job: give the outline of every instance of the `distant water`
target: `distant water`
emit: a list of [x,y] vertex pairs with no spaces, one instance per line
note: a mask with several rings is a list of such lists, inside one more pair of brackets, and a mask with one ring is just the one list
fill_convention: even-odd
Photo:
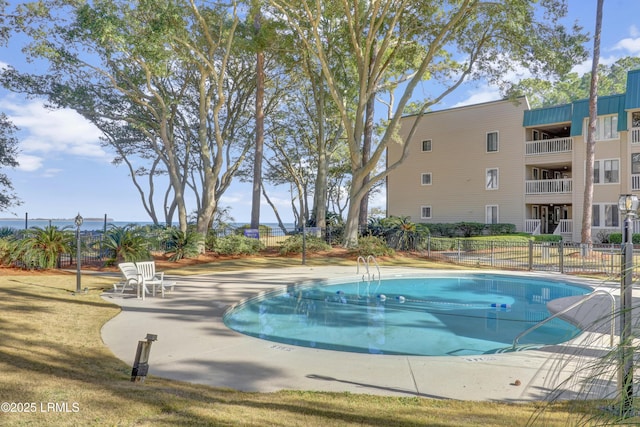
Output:
[[[56,219],[48,220],[38,219],[28,220],[25,228],[25,220],[16,220],[0,219],[0,228],[12,228],[17,230],[21,230],[26,228],[37,227],[43,228],[51,225],[60,228],[66,227],[75,230],[76,226],[73,220],[62,220]],[[105,220],[84,220],[80,229],[83,231],[102,231],[105,227]],[[106,221],[107,227],[111,225],[121,227],[131,224],[135,224],[141,226],[154,224],[152,222],[132,221]],[[278,224],[274,223],[267,223],[263,224],[273,228],[278,228]],[[286,223],[285,226],[288,230],[293,230],[295,225]],[[247,223],[234,223],[233,226],[238,227]]]

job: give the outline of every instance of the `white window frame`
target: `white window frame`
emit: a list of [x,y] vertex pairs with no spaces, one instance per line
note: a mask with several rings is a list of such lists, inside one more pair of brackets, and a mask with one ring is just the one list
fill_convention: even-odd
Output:
[[[596,123],[596,134],[595,141],[604,141],[619,140],[618,123],[618,114],[606,115],[598,116]],[[586,141],[588,139],[588,133],[589,119],[585,117],[583,129],[583,135]]]
[[[428,186],[432,185],[432,173],[430,172],[426,172],[428,173],[422,173],[421,176],[421,185],[424,186]],[[425,178],[428,177],[428,182],[425,182]]]
[[[487,153],[494,153],[499,151],[499,132],[497,131],[486,132],[486,137],[485,141],[486,145],[485,147]],[[489,149],[494,147],[492,146],[494,145],[490,146],[490,135],[492,135],[495,134],[495,149]]]
[[[421,219],[431,219],[432,217],[432,206],[428,205],[424,205],[426,206],[421,206],[420,211]],[[425,216],[425,211],[428,211],[428,216]]]
[[[486,205],[485,208],[485,224],[498,224],[499,222],[499,206],[497,205]],[[495,211],[495,216],[494,214]]]
[[617,203],[605,203],[603,204],[593,204],[592,227],[595,228],[608,228],[606,229],[616,228],[616,229],[620,227],[620,216]]
[[[598,159],[594,161],[594,173],[593,182],[597,185],[616,184],[620,183],[620,158],[614,158],[612,159]],[[613,180],[611,175],[615,173],[615,180]],[[612,168],[613,164],[617,166],[616,169]]]
[[[488,190],[495,190],[499,189],[499,169],[497,168],[487,168],[485,174],[485,189]],[[495,181],[493,174],[489,174],[493,171],[495,171]]]
[[[425,139],[421,141],[421,151],[424,152],[431,152],[432,150],[432,139]],[[428,149],[425,149],[425,144],[429,145],[428,146]]]

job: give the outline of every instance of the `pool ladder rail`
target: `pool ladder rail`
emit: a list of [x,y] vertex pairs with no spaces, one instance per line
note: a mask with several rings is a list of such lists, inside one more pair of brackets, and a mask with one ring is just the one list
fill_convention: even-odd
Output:
[[610,347],[614,347],[615,325],[615,299],[607,290],[595,290],[595,291],[587,295],[583,298],[549,317],[548,317],[516,336],[513,341],[512,350],[516,349],[518,342],[521,338],[552,320],[562,315],[584,303],[594,297],[600,295],[606,295],[610,297],[611,301],[611,317],[610,321],[611,325],[610,340]]
[[362,277],[362,281],[365,281],[370,284],[372,280],[376,280],[375,273],[372,274],[370,270],[371,264],[372,263],[375,265],[378,276],[377,279],[379,284],[381,279],[381,275],[379,266],[376,259],[373,255],[366,256],[366,258],[362,256],[358,256],[357,261],[357,269],[356,274],[360,274],[360,266],[361,262],[365,271]]

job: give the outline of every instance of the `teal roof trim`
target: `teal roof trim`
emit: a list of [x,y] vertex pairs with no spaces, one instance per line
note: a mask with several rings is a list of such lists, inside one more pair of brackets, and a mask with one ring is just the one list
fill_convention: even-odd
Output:
[[640,69],[638,70],[629,71],[627,74],[626,98],[625,107],[626,110],[640,108]]
[[[627,119],[625,111],[625,95],[612,95],[608,96],[598,97],[597,111],[598,115],[618,114],[618,131],[624,131],[627,127]],[[573,102],[573,116],[571,122],[571,136],[580,136],[583,132],[583,127],[584,119],[589,116],[589,99]]]
[[524,116],[523,125],[524,127],[547,124],[567,122],[571,121],[572,113],[572,105],[570,104],[555,106],[524,111]]

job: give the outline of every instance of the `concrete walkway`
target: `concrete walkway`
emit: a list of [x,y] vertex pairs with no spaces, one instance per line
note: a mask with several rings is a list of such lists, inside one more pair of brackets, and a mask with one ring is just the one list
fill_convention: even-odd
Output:
[[[293,268],[249,270],[167,278],[177,282],[176,289],[165,298],[149,297],[144,301],[135,298],[135,293],[104,292],[103,299],[122,306],[122,312],[103,327],[102,336],[105,343],[117,357],[131,365],[134,359],[137,343],[149,333],[158,335],[158,341],[152,344],[149,375],[247,391],[269,392],[286,389],[343,392],[469,400],[521,401],[546,399],[558,393],[564,398],[571,398],[582,392],[572,379],[554,391],[562,380],[570,377],[577,367],[583,367],[609,352],[608,324],[592,328],[571,342],[542,349],[490,355],[433,357],[358,354],[298,347],[266,341],[236,333],[225,326],[221,318],[227,308],[241,300],[271,289],[310,280],[342,278],[355,279],[356,267],[300,267]],[[590,325],[592,320],[605,316],[611,308],[606,295],[594,299],[569,314],[582,323]],[[382,278],[418,272],[434,273],[438,271],[382,267]],[[601,395],[615,392],[615,383],[601,380],[596,392]],[[552,302],[554,311],[570,305],[575,299],[569,298]],[[617,284],[590,283],[618,295]],[[531,274],[535,276],[559,278],[564,276]]]

